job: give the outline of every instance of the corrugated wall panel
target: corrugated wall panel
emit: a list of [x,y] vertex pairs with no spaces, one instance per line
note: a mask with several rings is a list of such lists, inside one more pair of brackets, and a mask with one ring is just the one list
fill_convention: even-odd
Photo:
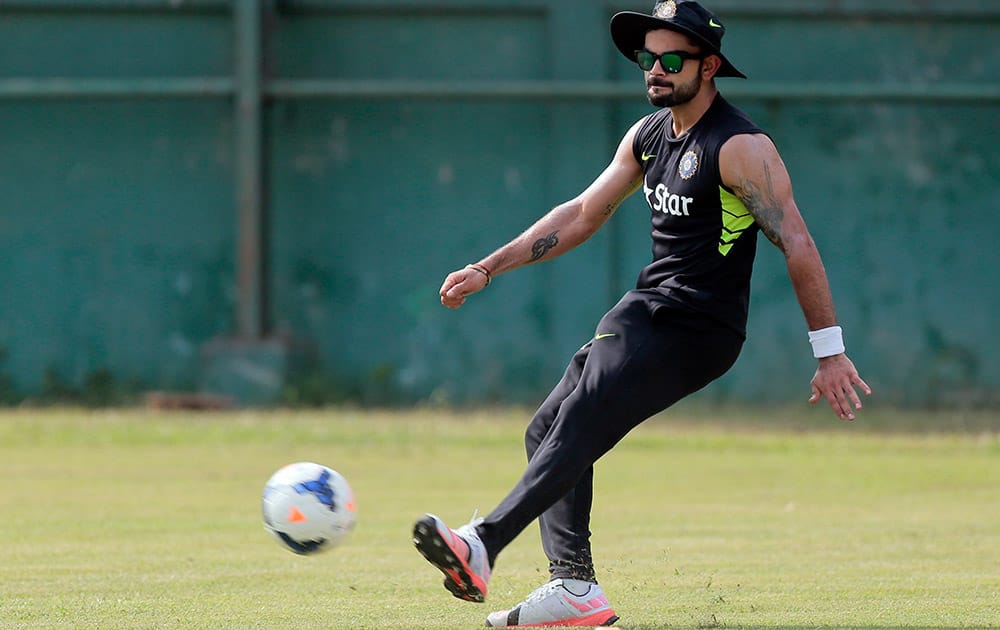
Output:
[[[110,370],[119,383],[141,383],[148,387],[194,389],[198,383],[200,346],[208,339],[232,328],[233,275],[232,116],[227,100],[111,100],[69,97],[56,100],[0,99],[0,252],[0,346],[6,354],[1,368],[24,394],[37,394],[51,377],[75,387],[102,370]],[[193,76],[227,76],[232,66],[230,21],[225,7],[132,6],[103,7],[90,3],[0,2],[0,78],[91,79],[162,79]]]
[[224,105],[189,102],[159,103],[59,103],[0,103],[0,198],[5,199],[0,230],[0,280],[4,297],[0,302],[0,345],[7,350],[7,369],[13,368],[19,386],[36,392],[47,369],[76,384],[96,370],[110,369],[123,381],[136,380],[165,387],[194,387],[197,383],[199,346],[204,340],[231,327],[232,201],[227,182],[231,180],[231,126]]
[[[645,2],[584,3],[555,0],[287,0],[265,19],[267,319],[273,330],[314,351],[321,381],[369,400],[538,400],[597,321],[649,259],[648,210],[634,197],[592,241],[561,259],[506,275],[456,314],[439,306],[435,293],[446,272],[499,246],[553,205],[579,192],[604,167],[627,125],[648,112],[638,71],[614,51],[606,24],[614,10],[648,8]],[[25,391],[37,390],[50,367],[75,383],[101,367],[150,387],[195,387],[202,343],[235,331],[236,263],[232,102],[233,32],[229,2],[21,0],[0,3],[0,239],[0,346],[8,355],[1,367]],[[997,405],[1000,371],[991,329],[1000,294],[987,278],[998,261],[988,228],[1000,204],[1000,166],[995,148],[1000,132],[1000,47],[995,38],[1000,12],[994,3],[813,0],[717,1],[727,27],[726,51],[752,81],[720,81],[721,89],[774,135],[792,175],[798,201],[824,254],[852,356],[886,402],[957,405]],[[746,351],[732,373],[700,396],[711,400],[792,401],[805,397],[813,367],[802,319],[779,255],[762,239]],[[2,83],[16,78],[69,79],[77,83]]]

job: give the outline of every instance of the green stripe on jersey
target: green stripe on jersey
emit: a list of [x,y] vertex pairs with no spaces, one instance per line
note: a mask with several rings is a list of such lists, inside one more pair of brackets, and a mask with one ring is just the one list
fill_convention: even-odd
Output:
[[719,251],[723,256],[727,255],[735,242],[742,234],[754,224],[754,219],[740,199],[720,186],[720,198],[722,209],[722,230],[719,242]]

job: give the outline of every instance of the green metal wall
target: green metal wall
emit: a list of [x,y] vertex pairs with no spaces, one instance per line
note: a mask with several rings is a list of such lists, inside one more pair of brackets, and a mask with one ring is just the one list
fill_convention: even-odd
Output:
[[[556,261],[506,275],[456,313],[441,308],[435,295],[445,273],[501,245],[550,207],[580,191],[602,169],[627,126],[648,112],[638,71],[617,55],[607,33],[607,19],[618,9],[648,9],[647,2],[547,0],[290,0],[263,4],[260,86],[239,74],[247,18],[224,1],[22,0],[0,2],[0,343],[5,355],[0,374],[22,394],[43,391],[53,375],[77,385],[101,369],[138,388],[193,389],[204,383],[204,346],[214,339],[282,339],[313,360],[287,384],[367,401],[533,401],[544,395],[574,351],[649,259],[648,209],[632,198],[592,241]],[[710,1],[727,23],[726,52],[752,80],[720,80],[720,89],[773,134],[791,172],[799,203],[825,258],[851,355],[884,402],[931,405],[997,405],[1000,375],[993,314],[1000,306],[1000,289],[990,276],[1000,261],[990,227],[1000,206],[1000,41],[1000,9],[995,2]],[[736,369],[700,397],[716,400],[793,402],[806,397],[813,367],[802,318],[778,253],[762,239],[746,350]],[[259,88],[260,129],[248,128]]]
[[6,353],[0,368],[20,395],[84,385],[106,370],[128,387],[192,388],[198,384],[200,343],[231,328],[234,232],[232,118],[226,98],[172,97],[149,90],[150,97],[99,97],[101,89],[127,85],[126,80],[178,80],[188,77],[229,75],[233,64],[231,19],[224,5],[212,10],[172,10],[167,3],[141,3],[0,2],[0,208],[0,346]]

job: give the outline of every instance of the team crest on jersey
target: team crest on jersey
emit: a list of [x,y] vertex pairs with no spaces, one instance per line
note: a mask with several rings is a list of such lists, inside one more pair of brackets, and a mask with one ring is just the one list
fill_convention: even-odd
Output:
[[678,172],[682,179],[687,180],[694,176],[698,169],[699,161],[697,154],[693,151],[687,151],[682,157],[679,163]]
[[670,19],[675,17],[677,9],[675,0],[666,0],[657,4],[654,10],[654,15],[659,18],[664,19]]

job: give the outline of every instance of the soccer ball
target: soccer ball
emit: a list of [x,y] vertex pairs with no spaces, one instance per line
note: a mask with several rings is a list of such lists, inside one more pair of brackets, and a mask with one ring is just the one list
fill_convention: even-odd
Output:
[[356,509],[353,493],[345,478],[333,469],[313,462],[300,462],[288,465],[277,471],[267,482],[263,491],[262,508],[265,528],[282,546],[299,555],[309,555],[333,548],[345,539],[355,525]]

